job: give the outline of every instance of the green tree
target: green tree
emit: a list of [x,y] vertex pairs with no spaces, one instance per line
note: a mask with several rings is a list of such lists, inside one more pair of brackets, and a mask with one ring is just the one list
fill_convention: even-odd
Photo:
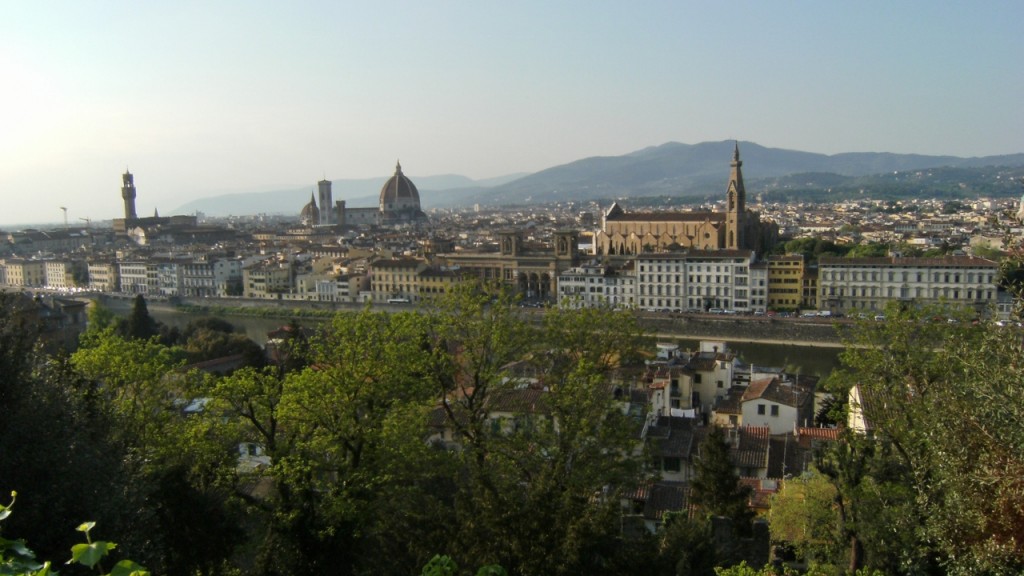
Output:
[[138,294],[134,299],[132,309],[123,330],[123,334],[128,338],[135,339],[147,339],[159,335],[159,326],[155,319],[150,316],[145,298],[142,294]]
[[19,502],[20,512],[10,520],[9,528],[30,541],[43,556],[50,558],[65,554],[72,542],[72,535],[53,519],[93,517],[112,527],[119,527],[118,516],[126,503],[121,496],[128,487],[121,471],[121,454],[107,439],[111,424],[102,411],[102,400],[94,386],[77,375],[64,357],[47,357],[37,345],[40,319],[32,301],[18,294],[0,293],[0,426],[0,490],[18,491],[23,494]]
[[801,560],[843,566],[847,549],[844,535],[840,533],[841,523],[836,504],[839,496],[834,483],[817,472],[812,472],[800,477],[786,480],[778,493],[773,496],[769,516],[772,541],[785,543],[793,547]]
[[632,317],[609,311],[550,311],[540,330],[516,308],[508,294],[501,294],[495,301],[473,286],[464,286],[441,301],[433,320],[434,364],[446,425],[452,429],[462,450],[454,453],[460,463],[455,502],[458,529],[448,551],[461,562],[490,562],[508,566],[512,573],[535,574],[605,573],[617,562],[621,490],[634,488],[642,479],[639,461],[631,455],[635,442],[630,432],[637,426],[614,396],[610,375],[619,365],[639,357],[635,346],[646,340]]
[[716,548],[710,522],[703,518],[686,519],[685,514],[677,514],[667,519],[659,534],[660,540],[659,555],[662,561],[661,573],[683,576],[713,576],[721,556]]
[[[1014,328],[985,324],[935,322],[930,319],[950,313],[943,309],[887,309],[887,323],[863,323],[842,358],[845,367],[830,382],[836,394],[844,394],[856,384],[862,400],[860,404],[873,428],[871,438],[852,445],[855,457],[834,459],[829,475],[844,479],[836,488],[853,505],[858,517],[854,526],[864,547],[865,566],[904,571],[906,566],[927,566],[939,561],[948,573],[1008,573],[1024,568],[1024,549],[1015,535],[1024,532],[1024,508],[1019,497],[1024,491],[1024,436],[1015,432],[1021,429],[1024,401],[1019,384],[1024,357]],[[892,523],[907,527],[897,533],[914,535],[912,542],[901,542],[898,550],[892,550]]]
[[259,367],[266,363],[263,349],[257,344],[243,334],[234,333],[230,325],[228,330],[222,330],[220,326],[195,325],[190,323],[182,335],[184,342],[181,347],[187,355],[189,362],[199,362],[237,355],[243,355],[245,365]]
[[[37,559],[35,552],[28,548],[23,539],[11,540],[0,537],[0,574],[15,576],[48,576],[56,573],[52,568],[52,561],[44,561]],[[87,522],[80,525],[76,530],[84,534],[85,542],[80,542],[71,547],[71,558],[66,564],[83,566],[100,574],[104,574],[101,563],[118,545],[113,542],[92,540],[90,533],[96,522]],[[121,560],[114,565],[112,570],[104,576],[148,576],[149,572],[143,567],[130,560]],[[9,519],[17,492],[11,492],[11,503],[5,506],[0,503],[0,522]]]
[[184,363],[174,351],[152,339],[124,339],[109,329],[91,340],[90,345],[82,347],[71,356],[71,363],[79,374],[98,385],[104,398],[103,407],[115,423],[114,434],[123,447],[132,451],[137,464],[143,464],[170,440],[167,427],[174,423],[177,409],[175,402],[185,397],[180,393],[186,382],[186,375],[175,376],[174,370]]
[[[225,415],[237,441],[260,445],[269,459],[270,467],[241,474],[238,494],[271,529],[260,537],[259,569],[272,573],[350,573],[407,574],[423,565],[443,544],[448,505],[440,500],[451,492],[443,480],[451,477],[441,453],[425,442],[427,413],[437,394],[429,372],[432,363],[422,316],[410,313],[388,315],[367,310],[354,314],[339,314],[315,338],[301,341],[302,353],[288,356],[299,348],[288,348],[277,364],[261,370],[245,368],[213,384],[207,418],[219,423]],[[275,489],[268,495],[253,494],[252,484],[270,479]]]
[[814,238],[800,238],[788,241],[784,244],[779,245],[783,248],[779,252],[785,254],[802,254],[808,263],[816,262],[820,256],[843,256],[849,251],[851,247],[846,245],[838,245],[829,240]]
[[126,494],[139,512],[124,519],[124,536],[119,538],[134,555],[159,572],[215,574],[242,536],[234,527],[238,522],[229,505],[234,483],[230,471],[234,464],[230,455],[237,450],[232,439],[207,420],[183,417],[183,411],[204,387],[204,379],[198,372],[182,372],[183,359],[180,351],[164,346],[155,339],[124,339],[110,327],[99,334],[92,334],[70,358],[76,373],[93,385],[101,401],[96,404],[111,424],[106,438],[122,453],[121,473],[131,488]]
[[749,507],[750,488],[742,485],[730,459],[728,445],[722,428],[712,426],[708,431],[700,445],[690,492],[691,503],[708,516],[724,516],[733,520],[738,531],[742,533],[749,531],[753,513]]
[[[286,469],[278,477],[279,485],[287,485],[320,498],[316,520],[335,526],[334,539],[313,557],[326,565],[369,561],[361,545],[389,546],[392,561],[399,554],[411,564],[420,566],[438,546],[428,538],[399,540],[401,548],[386,540],[399,537],[382,524],[390,520],[434,526],[429,514],[437,509],[429,494],[405,489],[413,482],[428,482],[432,450],[423,440],[427,412],[436,396],[432,381],[427,377],[431,363],[422,318],[415,313],[383,314],[365,310],[357,314],[339,314],[311,345],[311,366],[288,377],[280,410],[299,439],[293,464],[302,463],[302,475]],[[397,503],[403,518],[390,518],[376,514],[389,503]],[[356,533],[377,534],[378,529],[388,535],[381,540],[356,541]]]
[[872,242],[864,244],[858,244],[854,246],[846,253],[846,257],[853,258],[878,257],[884,257],[888,255],[890,248],[889,244],[882,242]]

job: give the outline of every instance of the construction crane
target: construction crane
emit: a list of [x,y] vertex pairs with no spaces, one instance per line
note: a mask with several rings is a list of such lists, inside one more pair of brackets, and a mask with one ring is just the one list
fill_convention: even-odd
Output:
[[79,217],[79,220],[86,222],[86,224],[87,228],[91,228],[91,218],[85,217]]
[[67,208],[61,205],[60,209],[62,210],[63,214],[64,227],[66,231],[68,229],[68,225]]

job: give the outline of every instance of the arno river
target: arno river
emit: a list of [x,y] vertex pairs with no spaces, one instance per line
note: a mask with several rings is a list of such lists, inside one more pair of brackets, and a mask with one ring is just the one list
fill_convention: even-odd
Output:
[[[727,342],[728,347],[735,351],[744,362],[762,366],[783,367],[790,372],[818,376],[823,378],[839,365],[838,357],[842,348],[820,346],[794,345],[774,341],[770,343],[758,342]],[[237,330],[261,345],[265,344],[268,332],[289,323],[286,319],[237,316],[220,316],[233,324]],[[150,306],[150,312],[153,317],[167,325],[183,328],[191,321],[205,315],[186,313],[167,308]],[[658,340],[678,343],[684,349],[696,349],[700,341],[689,336],[669,337],[663,330],[659,330]],[[323,320],[312,318],[308,318],[298,321],[302,324],[313,327],[319,325]],[[114,310],[120,314],[126,314],[129,310],[118,307]],[[754,340],[756,336],[752,335],[749,339]]]

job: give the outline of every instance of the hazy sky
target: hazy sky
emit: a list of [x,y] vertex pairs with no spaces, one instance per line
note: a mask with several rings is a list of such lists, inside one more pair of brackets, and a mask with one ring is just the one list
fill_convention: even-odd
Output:
[[139,215],[168,214],[192,198],[229,192],[315,185],[316,180],[388,176],[399,158],[408,176],[454,173],[479,178],[534,171],[595,155],[618,155],[670,141],[690,143],[740,138],[768,146],[824,153],[875,151],[973,156],[1024,152],[1024,1],[706,1],[379,1],[86,1],[0,0],[0,224],[61,221],[64,205],[71,221],[121,216],[121,174],[127,166],[136,176]]

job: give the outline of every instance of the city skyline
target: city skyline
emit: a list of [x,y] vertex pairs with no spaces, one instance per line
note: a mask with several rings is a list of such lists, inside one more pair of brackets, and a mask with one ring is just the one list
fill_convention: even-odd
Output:
[[167,214],[194,198],[241,191],[270,190],[319,180],[382,177],[399,158],[410,177],[455,173],[478,179],[540,170],[590,156],[614,156],[671,141],[690,143],[736,139],[816,153],[883,152],[976,156],[1020,153],[1024,119],[1018,103],[1024,80],[1014,59],[1024,52],[1024,41],[1015,29],[1024,5],[1006,1],[935,6],[921,2],[832,5],[801,2],[784,6],[654,2],[638,6],[580,3],[510,5],[377,3],[370,7],[310,1],[284,7],[269,2],[155,5],[114,2],[46,5],[10,2],[0,25],[0,72],[12,88],[0,96],[0,225],[60,221],[65,206],[72,221],[109,219],[121,216],[120,175],[127,169],[137,175],[139,215]]

